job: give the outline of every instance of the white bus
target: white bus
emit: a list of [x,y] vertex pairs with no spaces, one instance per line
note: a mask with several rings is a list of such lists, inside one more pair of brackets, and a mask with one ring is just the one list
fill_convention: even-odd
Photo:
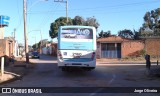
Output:
[[78,67],[88,70],[90,70],[95,69],[96,65],[96,29],[94,27],[88,26],[60,26],[58,30],[58,46],[57,55],[58,63],[58,67],[62,69],[62,71],[68,70],[69,68]]

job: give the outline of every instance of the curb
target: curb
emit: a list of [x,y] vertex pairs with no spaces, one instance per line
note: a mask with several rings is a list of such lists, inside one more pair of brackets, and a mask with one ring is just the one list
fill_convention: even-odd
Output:
[[18,76],[12,74],[13,76],[13,78],[2,82],[0,84],[1,85],[8,83],[13,82],[17,80],[21,80],[23,76],[22,75]]
[[22,80],[22,78],[26,75],[27,75],[30,70],[29,69],[34,67],[30,66],[26,66],[24,67],[24,65],[17,65],[13,67],[23,67],[25,68],[21,74],[18,74],[10,72],[6,72],[6,71],[3,73],[8,74],[9,74],[13,76],[14,77],[7,80],[0,82],[0,86],[1,85],[13,82],[17,80]]

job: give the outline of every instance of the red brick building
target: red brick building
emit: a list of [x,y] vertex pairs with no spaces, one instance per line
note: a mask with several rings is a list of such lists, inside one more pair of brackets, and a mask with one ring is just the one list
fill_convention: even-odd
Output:
[[[14,54],[15,48],[15,41],[11,39],[0,39],[0,46],[1,44],[0,49],[0,57],[5,57],[5,65],[8,65],[9,63],[9,57],[10,57],[13,52]],[[0,60],[0,62],[1,62],[1,61]]]
[[145,48],[144,40],[138,40],[126,39],[119,36],[112,36],[105,38],[101,38],[97,39],[97,58],[123,58],[129,56],[135,56],[140,55],[139,52]]
[[149,38],[145,38],[145,47],[146,53],[152,56],[159,56],[160,58],[160,38],[158,37],[147,37]]

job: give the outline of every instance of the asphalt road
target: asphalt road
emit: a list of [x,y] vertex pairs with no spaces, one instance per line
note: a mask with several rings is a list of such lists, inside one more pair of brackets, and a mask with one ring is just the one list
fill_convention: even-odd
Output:
[[[156,96],[160,95],[156,93],[149,94],[151,93],[97,93],[102,91],[101,87],[109,88],[113,87],[118,89],[116,90],[120,90],[124,88],[133,87],[137,88],[140,87],[159,87],[160,85],[159,84],[160,78],[154,77],[148,77],[146,74],[146,70],[145,65],[141,64],[140,65],[136,64],[128,64],[130,65],[124,64],[105,64],[105,61],[103,64],[98,62],[97,61],[97,66],[95,70],[89,71],[80,70],[80,69],[67,72],[63,72],[62,70],[57,67],[57,63],[56,58],[49,56],[42,55],[40,59],[31,59],[31,61],[35,63],[35,65],[34,69],[29,69],[28,74],[25,76],[20,80],[15,81],[8,84],[1,85],[0,87],[56,87],[54,88],[62,87],[75,88],[75,91],[77,87],[91,87],[91,88],[95,87],[98,88],[92,91],[94,92],[86,93],[78,93],[80,94],[72,93],[62,93],[42,94],[38,94],[38,96],[129,96],[127,95],[136,96]],[[1,96],[13,96],[22,95],[23,94],[20,94],[1,94]],[[32,96],[36,95],[37,96],[37,94],[30,94],[29,96],[34,95]],[[23,96],[28,96],[28,94],[24,94],[23,95]]]

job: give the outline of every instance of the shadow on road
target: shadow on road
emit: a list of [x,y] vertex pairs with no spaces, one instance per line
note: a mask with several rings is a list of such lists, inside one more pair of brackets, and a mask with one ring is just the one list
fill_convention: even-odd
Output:
[[55,57],[48,55],[40,55],[40,59],[39,57],[40,60],[50,61],[57,60],[57,57]]

